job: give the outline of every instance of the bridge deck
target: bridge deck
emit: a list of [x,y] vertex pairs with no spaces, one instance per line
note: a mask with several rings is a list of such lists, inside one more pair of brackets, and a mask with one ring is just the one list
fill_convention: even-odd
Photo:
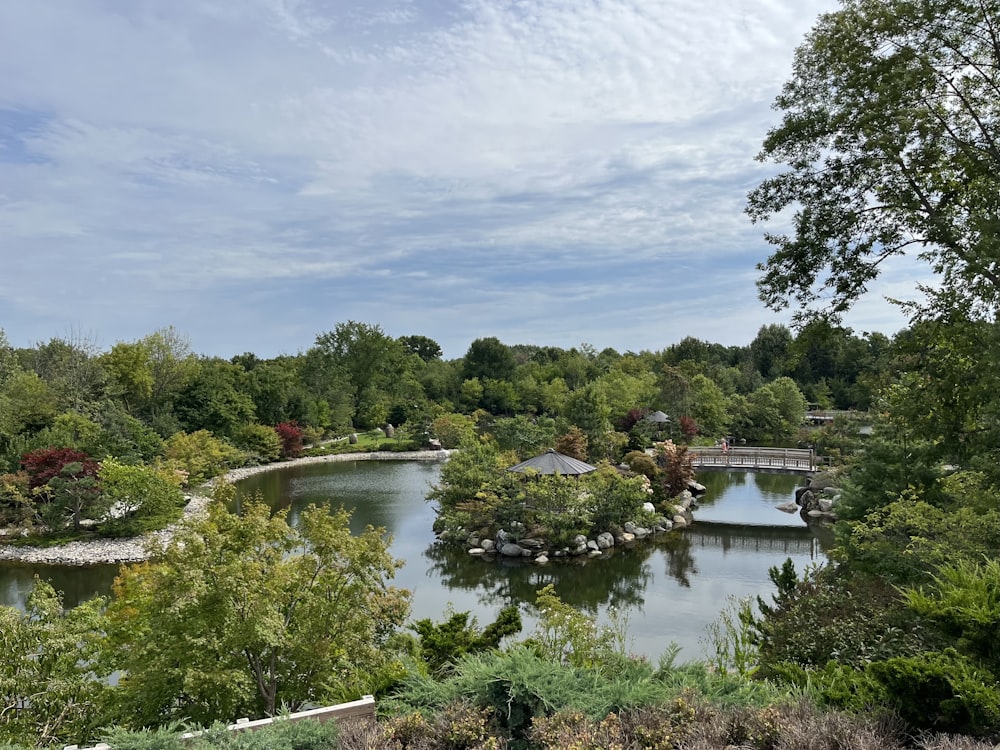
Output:
[[792,449],[743,446],[725,449],[718,447],[692,447],[687,451],[692,457],[692,463],[695,469],[707,469],[757,471],[776,471],[792,473],[811,473],[817,470],[815,452],[811,449]]

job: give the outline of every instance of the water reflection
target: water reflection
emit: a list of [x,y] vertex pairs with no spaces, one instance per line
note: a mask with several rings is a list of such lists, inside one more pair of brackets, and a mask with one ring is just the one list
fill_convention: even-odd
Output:
[[[772,506],[790,500],[800,478],[778,475],[713,472],[698,477],[710,489],[695,513],[695,526],[627,549],[621,547],[605,558],[551,563],[547,566],[476,559],[463,552],[431,543],[434,508],[424,500],[429,486],[438,480],[440,463],[395,461],[313,464],[260,474],[240,483],[238,505],[258,492],[275,508],[287,508],[293,522],[310,502],[353,509],[352,527],[357,533],[368,525],[384,528],[392,538],[391,553],[407,562],[392,583],[413,592],[411,618],[441,620],[447,608],[470,612],[484,625],[507,603],[521,604],[527,635],[536,625],[527,607],[542,587],[551,583],[562,599],[606,624],[610,607],[626,614],[633,651],[655,659],[674,641],[682,647],[682,658],[700,657],[705,628],[727,604],[728,597],[770,593],[767,571],[791,556],[798,569],[824,559],[823,549],[813,532],[797,516],[787,517]],[[37,573],[65,592],[69,607],[92,596],[109,592],[118,567],[73,568],[0,564],[0,603],[22,605]],[[743,525],[746,518],[795,522],[782,528]]]
[[11,563],[3,563],[0,567],[0,605],[14,606],[22,610],[34,586],[35,578],[49,581],[55,590],[62,593],[64,607],[71,608],[94,597],[110,594],[113,582],[119,571],[119,565],[101,565],[80,567]]
[[583,611],[594,614],[609,606],[641,609],[645,602],[644,594],[653,579],[648,553],[637,549],[618,549],[596,561],[581,557],[539,566],[532,563],[501,558],[496,560],[473,560],[466,552],[432,544],[422,554],[430,563],[429,575],[435,576],[446,589],[473,592],[481,604],[512,603],[529,603],[534,601],[539,590],[550,584],[564,601]]

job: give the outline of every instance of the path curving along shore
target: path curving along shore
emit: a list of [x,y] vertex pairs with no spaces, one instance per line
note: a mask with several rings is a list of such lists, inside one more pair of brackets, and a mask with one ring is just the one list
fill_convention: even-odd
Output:
[[[70,542],[56,547],[43,547],[0,544],[0,561],[69,566],[134,563],[149,559],[151,549],[168,542],[173,536],[174,526],[138,537],[119,539],[100,539]],[[352,453],[307,457],[263,465],[233,469],[220,478],[224,481],[236,482],[259,473],[303,464],[337,462],[384,460],[445,461],[451,453],[447,449],[398,453],[384,452]],[[212,499],[203,493],[211,487],[211,482],[189,494],[182,519],[192,518],[204,512]]]

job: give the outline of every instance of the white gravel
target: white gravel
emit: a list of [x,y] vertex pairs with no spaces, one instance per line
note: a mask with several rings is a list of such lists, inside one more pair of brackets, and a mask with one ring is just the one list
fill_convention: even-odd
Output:
[[[76,541],[55,547],[42,547],[0,544],[0,560],[9,560],[27,563],[83,566],[99,564],[117,564],[138,562],[150,558],[153,549],[172,538],[174,526],[165,529],[139,537],[119,539],[99,539],[87,541]],[[311,463],[382,460],[403,460],[444,461],[451,453],[446,450],[398,453],[382,452],[344,454],[303,458],[252,467],[245,467],[232,470],[222,477],[222,481],[235,482],[256,474],[295,465]],[[194,517],[204,512],[211,501],[210,497],[201,493],[210,488],[211,482],[195,493],[188,495],[189,500],[183,511],[183,519]]]

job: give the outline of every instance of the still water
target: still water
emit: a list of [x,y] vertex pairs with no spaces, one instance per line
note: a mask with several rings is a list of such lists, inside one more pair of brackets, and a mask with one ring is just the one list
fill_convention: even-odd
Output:
[[[303,465],[256,475],[238,484],[241,499],[258,493],[274,508],[288,508],[292,522],[311,503],[352,508],[352,527],[358,532],[368,525],[384,528],[392,537],[391,553],[406,561],[392,584],[413,591],[412,618],[440,620],[448,608],[472,612],[481,625],[489,623],[505,603],[532,603],[536,591],[551,582],[562,599],[607,624],[611,607],[624,615],[631,650],[655,660],[673,643],[680,645],[682,660],[705,655],[704,631],[731,597],[771,593],[767,570],[791,557],[797,569],[826,560],[820,541],[798,516],[778,512],[773,506],[788,501],[801,479],[793,476],[705,471],[698,478],[709,489],[695,513],[695,526],[628,549],[617,549],[607,558],[556,563],[545,566],[470,558],[465,552],[445,549],[433,542],[434,507],[424,499],[428,489],[439,478],[439,463],[379,461]],[[23,606],[35,575],[50,579],[69,606],[110,591],[117,566],[78,568],[5,564],[0,564],[0,604]],[[522,606],[525,636],[534,628],[534,621]]]
[[[800,476],[705,471],[698,479],[709,489],[695,512],[695,526],[628,549],[617,549],[607,558],[552,563],[543,567],[519,562],[482,560],[433,543],[434,507],[424,500],[428,488],[438,479],[440,465],[433,463],[381,461],[306,465],[254,476],[239,485],[242,498],[258,492],[273,508],[288,507],[292,519],[310,503],[353,508],[352,525],[356,532],[369,525],[385,528],[392,537],[392,553],[406,561],[393,584],[413,591],[412,617],[439,620],[447,608],[474,613],[481,625],[491,622],[498,610],[507,603],[533,603],[536,591],[551,583],[563,600],[607,623],[610,607],[625,615],[631,650],[655,660],[674,642],[680,646],[682,659],[704,656],[704,631],[731,597],[770,593],[767,570],[791,557],[797,569],[826,560],[820,542],[797,514],[787,515],[773,507],[791,499]],[[535,624],[522,606],[526,634]]]

